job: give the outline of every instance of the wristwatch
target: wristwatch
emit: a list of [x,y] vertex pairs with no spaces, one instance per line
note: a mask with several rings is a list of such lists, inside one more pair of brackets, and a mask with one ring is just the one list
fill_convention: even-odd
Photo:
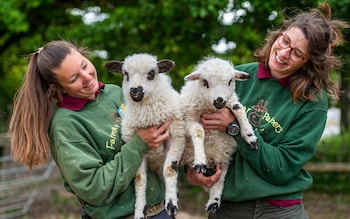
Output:
[[232,136],[235,136],[239,134],[240,130],[240,128],[238,123],[236,120],[232,122],[227,125],[227,133]]

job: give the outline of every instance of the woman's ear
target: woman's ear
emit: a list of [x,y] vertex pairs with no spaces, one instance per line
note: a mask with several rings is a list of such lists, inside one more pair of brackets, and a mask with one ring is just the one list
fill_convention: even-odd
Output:
[[52,90],[55,95],[57,99],[61,101],[63,96],[65,92],[63,88],[58,84],[53,83],[48,86],[50,86],[50,90]]
[[50,88],[54,91],[58,93],[65,94],[66,92],[65,91],[60,85],[52,83],[51,85],[50,83]]

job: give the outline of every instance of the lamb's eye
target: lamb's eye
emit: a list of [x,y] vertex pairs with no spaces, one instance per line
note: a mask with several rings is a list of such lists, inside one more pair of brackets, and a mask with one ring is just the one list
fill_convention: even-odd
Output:
[[233,80],[232,79],[228,82],[228,86],[230,86],[232,84]]
[[203,85],[208,88],[209,88],[209,84],[207,80],[205,78],[203,81]]
[[147,79],[149,80],[153,80],[155,75],[155,71],[153,70],[151,70],[148,74]]
[[124,74],[126,78],[126,81],[129,81],[129,76],[128,72],[125,71]]

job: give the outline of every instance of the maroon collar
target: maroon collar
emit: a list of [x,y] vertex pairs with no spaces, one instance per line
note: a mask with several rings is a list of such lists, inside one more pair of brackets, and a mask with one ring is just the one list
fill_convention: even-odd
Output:
[[[80,111],[86,104],[86,103],[94,100],[82,98],[77,98],[66,95],[62,97],[62,101],[58,101],[58,106],[72,110],[76,111]],[[100,94],[101,90],[102,89],[104,88],[104,84],[102,82],[98,82],[99,84],[99,88],[96,93],[95,95],[96,97]]]
[[[257,74],[257,78],[259,79],[263,79],[272,78],[271,72],[270,71],[263,63],[259,62],[258,70]],[[276,79],[280,84],[286,88],[289,88],[290,86],[289,79],[290,81],[291,76],[286,76],[288,77],[277,79]]]

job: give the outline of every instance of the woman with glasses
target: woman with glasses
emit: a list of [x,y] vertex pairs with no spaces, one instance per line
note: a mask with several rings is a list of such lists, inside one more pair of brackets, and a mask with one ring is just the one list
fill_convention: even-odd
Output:
[[[349,27],[346,23],[339,20],[332,20],[330,6],[324,2],[319,9],[303,12],[284,22],[281,28],[269,33],[263,46],[255,51],[259,62],[245,64],[235,67],[252,75],[251,79],[244,82],[237,82],[237,91],[246,110],[249,121],[255,129],[255,133],[258,138],[260,149],[251,151],[239,135],[233,136],[238,143],[238,149],[233,158],[226,176],[225,185],[222,196],[222,201],[218,211],[215,215],[209,215],[209,219],[251,219],[255,218],[264,219],[304,219],[308,218],[303,205],[302,192],[312,185],[312,177],[304,167],[314,154],[318,143],[325,127],[328,107],[328,95],[338,100],[339,92],[336,82],[332,81],[330,73],[341,64],[339,58],[333,55],[333,48],[343,41],[342,29]],[[227,125],[236,120],[229,109],[222,109],[214,113],[202,115],[201,120],[204,128],[227,130]],[[191,169],[187,170],[187,178],[189,182],[195,185],[210,187],[220,178],[220,166],[218,164],[216,174],[206,177]]]

